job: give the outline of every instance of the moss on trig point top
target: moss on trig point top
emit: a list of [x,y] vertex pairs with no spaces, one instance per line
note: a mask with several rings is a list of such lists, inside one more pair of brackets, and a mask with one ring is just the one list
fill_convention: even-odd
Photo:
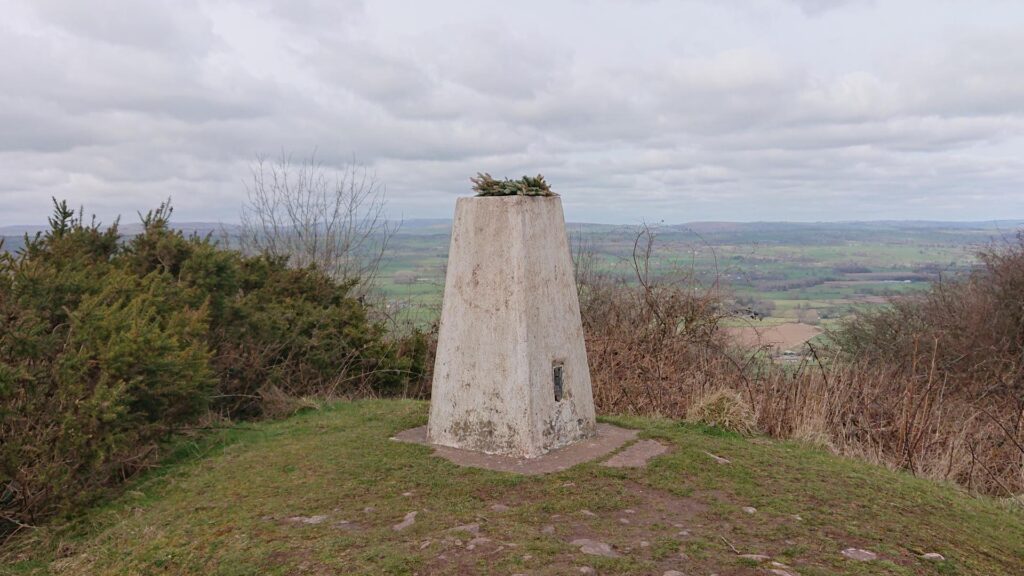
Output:
[[524,176],[517,180],[506,179],[500,180],[495,179],[488,173],[478,173],[476,177],[470,178],[477,196],[540,196],[544,197],[557,196],[550,188],[543,176],[539,174],[534,177]]

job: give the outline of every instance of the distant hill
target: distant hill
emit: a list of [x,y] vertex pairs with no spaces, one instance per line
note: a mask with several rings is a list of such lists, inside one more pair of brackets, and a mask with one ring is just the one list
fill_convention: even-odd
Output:
[[[982,244],[1015,234],[1018,230],[1024,230],[1024,220],[981,221],[977,222],[905,221],[883,221],[817,222],[695,222],[655,226],[664,240],[680,236],[699,237],[710,244],[830,244],[862,241],[902,243],[932,243],[962,245]],[[405,236],[449,234],[451,219],[409,219],[398,222],[398,234]],[[640,226],[568,222],[567,229],[572,233],[627,237],[635,232]],[[178,222],[173,225],[187,234],[235,236],[240,225],[211,222]],[[25,234],[32,235],[46,229],[46,224],[0,226],[0,238],[4,239],[3,249],[14,251],[21,247]],[[127,223],[120,226],[121,231],[126,237],[139,233],[142,227],[140,223]]]

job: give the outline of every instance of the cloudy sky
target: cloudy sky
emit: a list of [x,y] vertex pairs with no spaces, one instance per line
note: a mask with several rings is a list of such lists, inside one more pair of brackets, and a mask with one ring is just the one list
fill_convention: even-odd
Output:
[[1017,0],[736,0],[553,0],[535,1],[261,0],[0,0],[0,225],[44,223],[52,195],[106,218],[147,209],[172,196],[178,220],[237,221],[251,164],[258,155],[316,154],[329,165],[355,159],[371,168],[386,186],[393,217],[449,217],[456,196],[469,192],[468,177],[480,170],[505,177],[541,172],[563,196],[569,220],[604,222],[727,220],[978,219],[1024,218],[1024,3]]

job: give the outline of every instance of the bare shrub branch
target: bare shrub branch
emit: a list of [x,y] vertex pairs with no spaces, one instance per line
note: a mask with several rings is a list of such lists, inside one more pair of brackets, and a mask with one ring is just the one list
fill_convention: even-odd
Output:
[[260,156],[251,168],[251,180],[246,184],[247,201],[242,210],[240,240],[243,251],[285,258],[295,267],[317,266],[339,281],[352,283],[356,295],[365,295],[376,278],[386,247],[398,226],[385,218],[386,196],[384,187],[366,167],[352,161],[338,168],[327,167],[313,155],[300,161],[294,161],[291,155],[283,155],[274,161]]

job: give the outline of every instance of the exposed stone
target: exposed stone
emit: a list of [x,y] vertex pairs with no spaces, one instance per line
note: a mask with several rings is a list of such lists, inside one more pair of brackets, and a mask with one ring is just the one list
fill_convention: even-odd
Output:
[[723,457],[718,456],[709,452],[705,451],[706,456],[707,455],[716,462],[720,464],[730,464],[731,461]]
[[481,545],[491,542],[491,539],[484,537],[476,537],[469,541],[466,547],[467,550],[472,550]]
[[475,535],[479,534],[480,529],[480,525],[477,523],[473,523],[471,524],[461,525],[450,529],[450,531],[457,531],[466,532]]
[[555,533],[555,527],[552,525],[547,525],[542,528],[542,533],[544,534],[551,535]]
[[767,571],[776,576],[796,576],[792,572],[779,568],[772,568]]
[[686,576],[684,573],[676,570],[669,570],[664,572],[662,576]]
[[771,558],[770,556],[759,554],[740,554],[739,557],[748,560],[758,562],[765,562],[770,560]]
[[841,553],[844,557],[854,560],[861,561],[872,561],[877,559],[877,554],[873,552],[866,550],[855,548],[847,548],[841,551]]
[[750,506],[746,506],[742,508],[743,512],[744,512],[748,514],[755,514],[758,510],[754,507]]
[[617,557],[620,555],[613,550],[611,546],[606,543],[586,538],[582,538],[571,541],[572,545],[579,547],[580,551],[585,554],[609,557]]
[[644,467],[650,459],[666,453],[669,447],[655,440],[641,440],[614,455],[602,464],[605,466],[614,468],[635,467]]
[[580,510],[580,514],[590,517],[595,517],[598,515],[588,510],[584,509]]
[[579,572],[582,574],[587,575],[597,575],[596,571],[592,568],[588,566],[584,566],[579,568]]
[[505,512],[509,510],[509,506],[502,504],[498,503],[491,506],[490,509],[495,512]]
[[944,561],[945,557],[942,554],[933,552],[929,552],[921,555],[920,558],[924,560],[933,561]]
[[354,530],[360,527],[356,524],[347,520],[339,520],[332,525],[338,529],[347,530]]
[[415,523],[415,519],[418,512],[417,511],[413,511],[406,514],[404,518],[400,523],[393,525],[393,530],[400,531],[405,529],[411,526]]
[[312,516],[297,516],[291,517],[287,519],[288,522],[306,524],[311,525],[315,525],[320,524],[327,520],[328,517],[325,515],[316,515]]

